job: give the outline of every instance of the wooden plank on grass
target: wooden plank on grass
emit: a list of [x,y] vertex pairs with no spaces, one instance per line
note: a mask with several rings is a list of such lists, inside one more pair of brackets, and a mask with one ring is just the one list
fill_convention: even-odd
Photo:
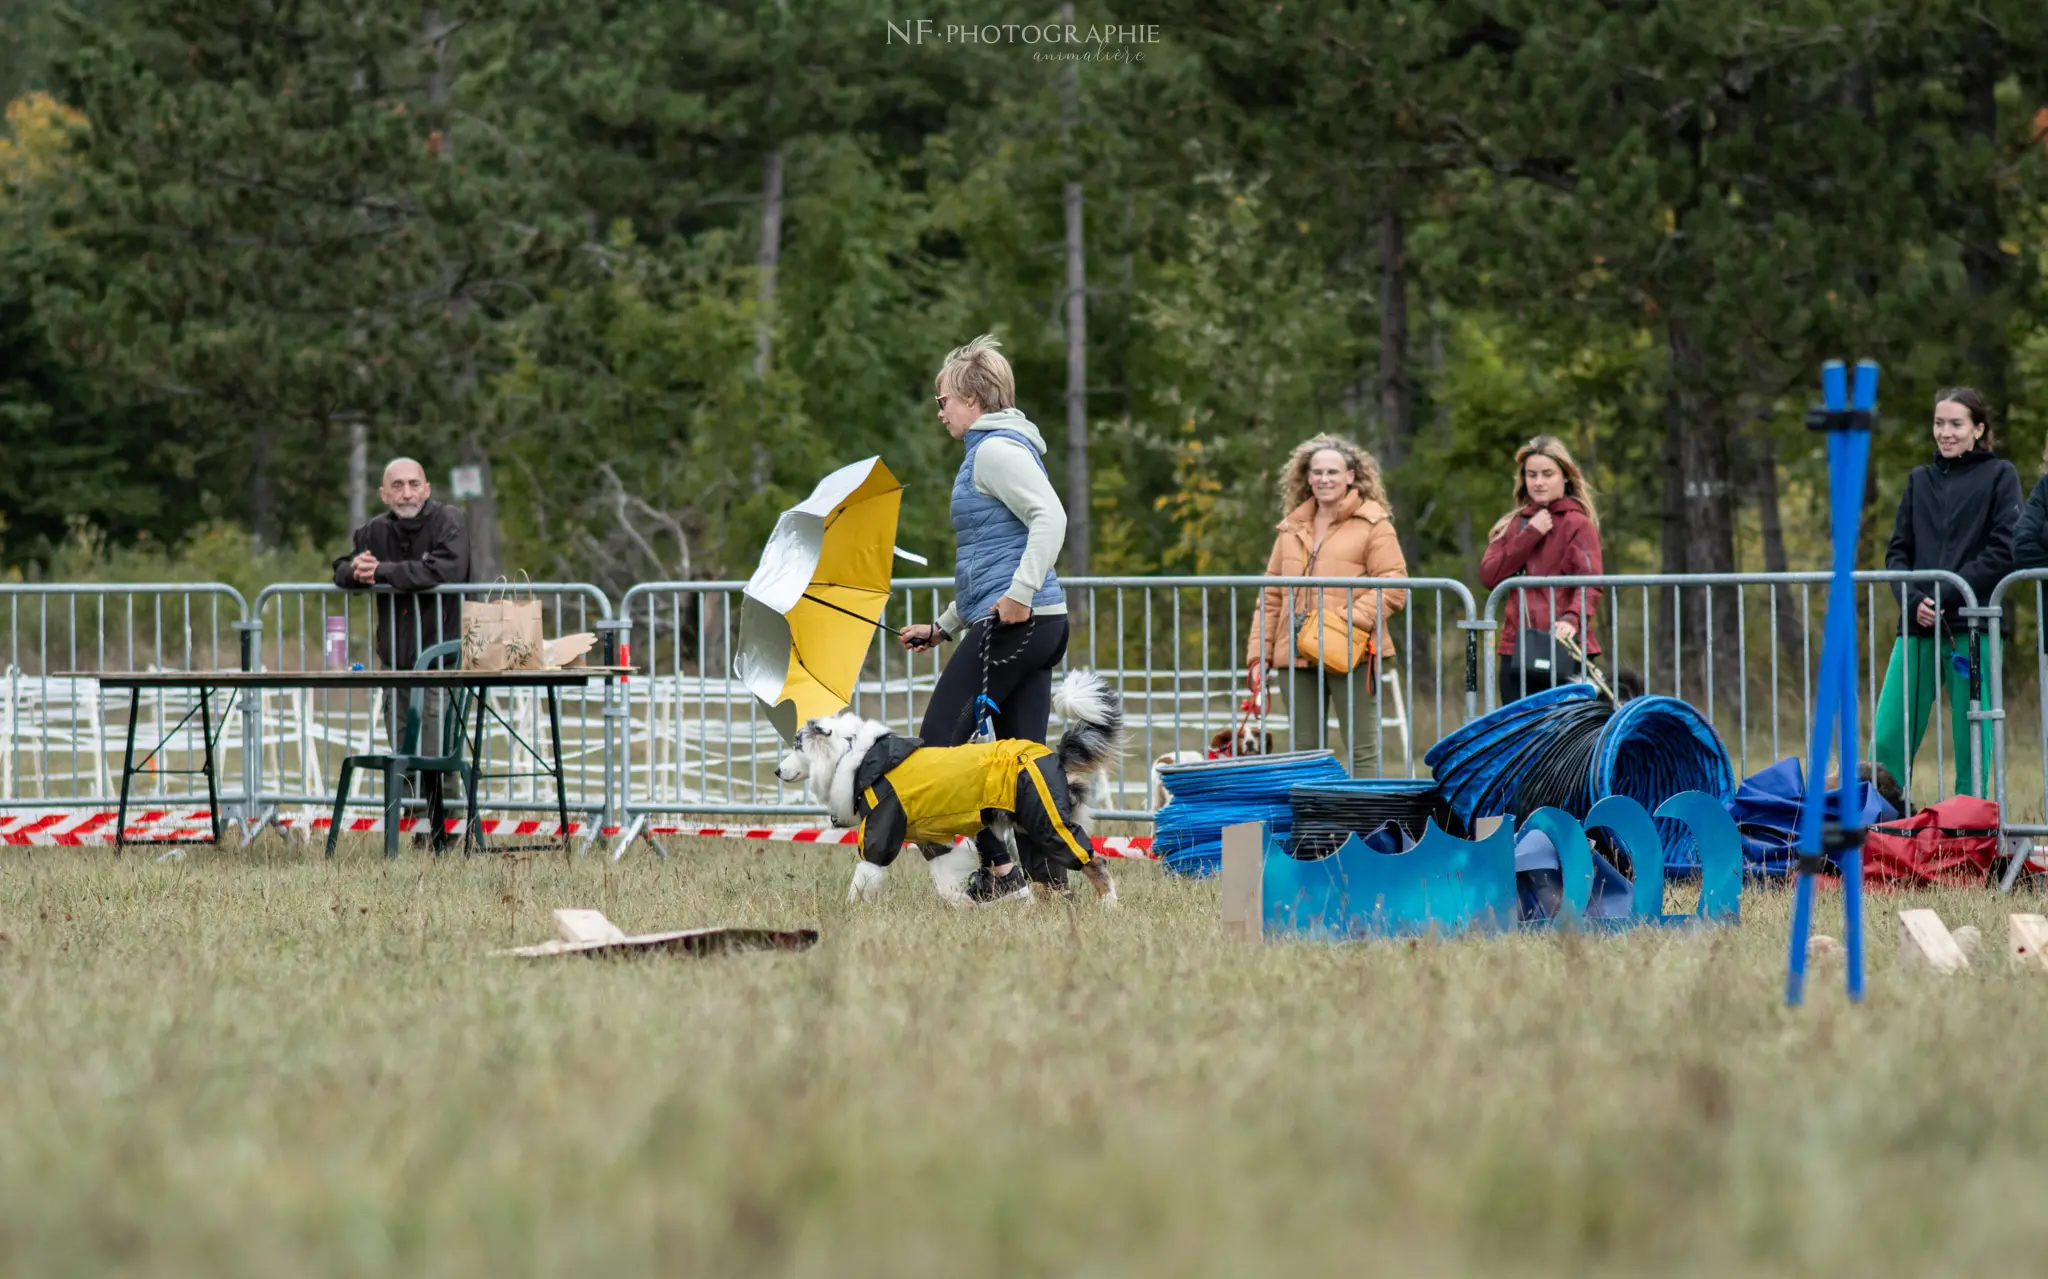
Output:
[[2048,917],[2035,913],[2014,913],[2009,915],[2008,926],[2009,949],[2011,962],[2015,967],[2048,969]]
[[1226,933],[1243,937],[1261,938],[1263,929],[1262,885],[1265,826],[1261,821],[1226,826],[1221,832],[1222,852],[1220,893],[1222,918]]
[[1963,971],[1969,968],[1969,960],[1935,911],[1923,908],[1898,911],[1900,930],[1899,953],[1901,967],[1923,967],[1945,974]]
[[560,908],[553,911],[553,918],[558,939],[567,943],[615,943],[625,940],[626,934],[599,911],[590,909]]

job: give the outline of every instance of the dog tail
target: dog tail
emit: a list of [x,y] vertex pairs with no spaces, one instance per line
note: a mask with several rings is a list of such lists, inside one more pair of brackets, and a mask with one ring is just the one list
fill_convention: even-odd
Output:
[[1068,723],[1056,747],[1059,765],[1071,784],[1097,775],[1122,754],[1126,736],[1124,709],[1120,696],[1098,673],[1079,669],[1068,673],[1054,693],[1054,706]]

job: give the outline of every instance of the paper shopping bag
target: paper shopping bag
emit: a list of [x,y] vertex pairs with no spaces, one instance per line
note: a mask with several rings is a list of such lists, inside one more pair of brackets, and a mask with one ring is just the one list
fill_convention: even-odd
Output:
[[462,669],[488,671],[538,669],[542,664],[542,603],[537,599],[518,599],[505,597],[466,603],[463,610]]

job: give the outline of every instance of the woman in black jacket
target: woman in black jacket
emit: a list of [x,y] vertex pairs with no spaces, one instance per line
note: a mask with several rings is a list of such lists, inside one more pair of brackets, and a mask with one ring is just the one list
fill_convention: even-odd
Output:
[[[1885,565],[1892,570],[1948,570],[1965,579],[1981,603],[2012,567],[2021,502],[2018,474],[2010,462],[1993,456],[1989,408],[1977,390],[1959,386],[1937,394],[1932,428],[1936,457],[1910,473],[1896,516]],[[1971,775],[1969,751],[1967,630],[1957,615],[1964,602],[1954,591],[1942,593],[1938,609],[1931,582],[1902,587],[1902,633],[1891,654],[1877,708],[1875,758],[1912,792],[1908,764],[1924,737],[1938,679],[1946,686],[1957,793],[1982,794],[1983,788]],[[1981,736],[1982,759],[1988,765],[1992,752],[1988,722]]]

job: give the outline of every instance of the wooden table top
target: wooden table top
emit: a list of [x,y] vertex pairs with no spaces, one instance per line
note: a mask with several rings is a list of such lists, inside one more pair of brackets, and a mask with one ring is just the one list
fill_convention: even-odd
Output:
[[572,687],[593,679],[612,678],[636,673],[632,667],[572,667],[550,670],[475,671],[463,670],[364,670],[246,671],[240,670],[124,672],[59,672],[52,678],[96,680],[103,688],[124,689],[274,688],[335,689],[379,689],[397,687],[458,687],[481,688],[522,687]]

